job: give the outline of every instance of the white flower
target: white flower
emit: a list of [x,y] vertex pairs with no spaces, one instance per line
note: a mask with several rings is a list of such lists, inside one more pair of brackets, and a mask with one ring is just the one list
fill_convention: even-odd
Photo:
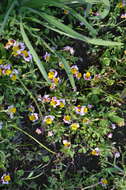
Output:
[[68,51],[69,51],[71,55],[73,55],[75,51],[74,50],[72,47],[68,46],[67,46],[63,48],[63,50]]

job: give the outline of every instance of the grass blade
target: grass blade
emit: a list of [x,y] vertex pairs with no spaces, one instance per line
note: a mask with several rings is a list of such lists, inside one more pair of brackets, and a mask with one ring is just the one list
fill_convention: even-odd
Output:
[[21,34],[26,45],[30,51],[32,55],[34,60],[38,67],[45,80],[50,83],[50,81],[49,81],[47,73],[38,56],[32,45],[27,36],[25,32],[23,27],[23,23],[21,21],[20,26]]
[[28,8],[28,9],[37,14],[40,16],[50,24],[56,28],[57,28],[65,33],[70,34],[68,35],[72,37],[71,38],[77,39],[82,41],[96,45],[109,46],[119,46],[124,45],[120,42],[115,42],[103,40],[102,39],[92,38],[87,37],[81,34],[80,34],[72,29],[66,25],[62,23],[56,18],[53,16],[51,16],[45,13],[41,12],[38,11],[30,8]]

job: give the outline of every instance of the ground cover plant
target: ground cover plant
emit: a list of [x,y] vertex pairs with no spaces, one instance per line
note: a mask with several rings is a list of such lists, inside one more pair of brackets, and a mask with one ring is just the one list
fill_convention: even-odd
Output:
[[61,1],[34,0],[13,1],[9,0],[1,2],[0,30],[1,39],[0,48],[0,188],[4,190],[32,189],[57,190],[86,190],[84,189],[99,190],[105,189],[112,190],[126,190],[126,136],[125,132],[126,128],[125,124],[126,116],[126,89],[125,85],[126,79],[125,73],[126,69],[125,24],[126,14],[125,16],[126,1],[116,1],[112,0],[100,1],[95,0]]

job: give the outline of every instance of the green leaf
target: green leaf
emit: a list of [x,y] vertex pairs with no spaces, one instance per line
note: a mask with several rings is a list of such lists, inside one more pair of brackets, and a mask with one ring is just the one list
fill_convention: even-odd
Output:
[[28,37],[25,32],[23,26],[22,22],[21,21],[20,26],[21,34],[26,45],[29,49],[31,54],[32,54],[33,58],[41,73],[45,79],[46,81],[50,83],[50,81],[49,81],[47,73],[44,67],[37,54],[28,38]]
[[61,62],[63,63],[64,67],[65,70],[67,74],[71,84],[74,90],[75,92],[76,90],[75,82],[73,76],[73,75],[71,71],[70,67],[68,63],[64,57],[60,56]]
[[120,97],[123,99],[125,99],[126,97],[126,89],[125,87],[121,93]]
[[5,163],[6,157],[3,151],[0,151],[0,163]]
[[103,127],[108,127],[109,125],[109,124],[108,120],[104,119],[102,119],[101,121],[100,119],[98,126],[99,124],[99,128],[100,126]]
[[76,39],[89,43],[96,45],[109,46],[119,46],[123,44],[119,42],[106,41],[101,39],[91,38],[85,36],[81,34],[80,34],[66,25],[62,23],[56,18],[53,16],[51,16],[43,12],[40,12],[30,8],[28,9],[32,11],[31,12],[35,13],[39,15],[51,25],[56,28],[57,28],[63,32],[67,34],[69,34],[70,37]]
[[120,125],[120,127],[125,125],[125,123],[124,119],[116,115],[116,113],[112,112],[113,113],[108,113],[107,115],[110,120],[114,123],[116,123],[119,127]]

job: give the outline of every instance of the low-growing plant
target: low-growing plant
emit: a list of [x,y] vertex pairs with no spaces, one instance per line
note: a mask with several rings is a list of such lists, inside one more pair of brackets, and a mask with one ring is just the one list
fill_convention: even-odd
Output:
[[[40,15],[33,18],[29,18],[31,12],[24,12],[24,15],[20,14],[15,18],[15,8],[13,11],[9,18],[10,25],[4,29],[5,34],[2,34],[2,38],[0,46],[0,147],[0,187],[4,189],[45,189],[49,190],[66,189],[82,189],[95,189],[99,190],[106,189],[125,189],[125,97],[124,93],[125,83],[125,47],[103,47],[87,45],[75,40],[71,40],[67,37],[61,37],[52,32],[44,28],[42,32],[38,25],[31,26],[30,19],[37,23],[41,25]],[[113,19],[107,17],[109,10],[108,4],[105,3],[105,11],[102,17],[97,16],[93,18],[93,13],[88,12],[91,7],[93,12],[103,8],[101,4],[95,4],[93,7],[93,3],[98,3],[98,1],[85,1],[83,5],[88,5],[86,9],[85,18],[96,19],[92,22],[94,26],[100,23],[105,25],[104,17],[108,22],[107,27],[119,25],[117,30],[122,33],[118,36],[110,30],[106,35],[105,39],[112,39],[119,41],[125,37],[125,30],[121,25],[122,21],[116,24],[116,14],[120,14],[121,10],[118,6],[112,7],[115,11],[110,11],[110,15],[114,12]],[[30,10],[44,15],[51,25],[50,18],[46,13],[51,14],[55,17],[60,14],[59,10],[53,8],[55,2],[51,2],[53,6],[49,6],[46,0],[43,8],[38,9],[40,1],[36,1],[35,5],[33,0],[29,6],[29,1],[22,1]],[[78,27],[77,21],[72,22],[72,15],[79,9],[78,5],[81,6],[83,1],[77,1],[77,3],[64,1],[64,6],[69,6],[70,16],[67,12],[63,15],[64,19],[68,17],[73,25],[75,24],[76,30],[82,31]],[[59,30],[58,25],[57,28],[45,23],[48,28],[52,27],[54,31]],[[10,26],[17,29],[13,33],[8,31]],[[98,35],[103,38],[104,32],[102,32]],[[15,22],[20,17],[20,23]],[[41,76],[41,72],[43,75],[47,82]],[[58,24],[58,19],[54,20]],[[52,39],[51,35],[56,36]],[[5,22],[9,14],[4,20]],[[102,30],[106,29],[102,26]],[[70,79],[72,87],[69,82]]]

